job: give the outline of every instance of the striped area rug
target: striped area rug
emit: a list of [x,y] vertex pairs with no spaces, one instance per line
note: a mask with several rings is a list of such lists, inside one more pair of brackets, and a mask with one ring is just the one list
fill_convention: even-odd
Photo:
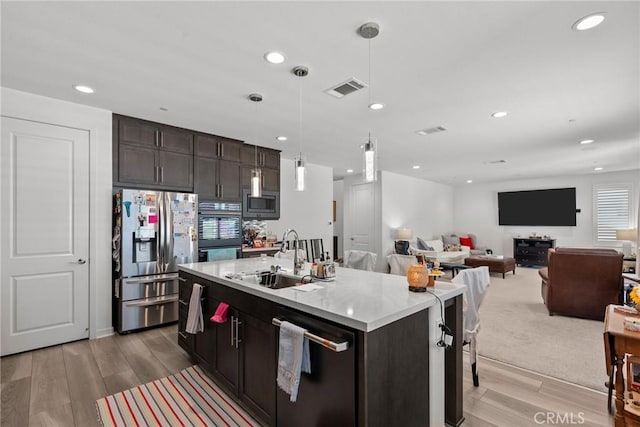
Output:
[[258,422],[233,402],[199,367],[194,365],[176,374],[97,400],[97,409],[102,426],[218,426],[261,426]]

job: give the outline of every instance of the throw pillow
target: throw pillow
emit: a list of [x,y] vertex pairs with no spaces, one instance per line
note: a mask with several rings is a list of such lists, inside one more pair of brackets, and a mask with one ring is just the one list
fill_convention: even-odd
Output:
[[454,235],[449,235],[447,236],[443,235],[442,238],[444,245],[450,244],[451,245],[458,245],[460,244],[460,240],[458,236]]
[[458,244],[445,244],[444,250],[447,251],[451,252],[452,251],[461,251],[461,246]]
[[459,239],[461,245],[470,247],[470,249],[474,249],[475,248],[471,237],[462,237],[462,235]]
[[424,240],[418,237],[417,238],[417,243],[418,249],[428,251],[432,251],[434,250],[433,247],[429,246]]

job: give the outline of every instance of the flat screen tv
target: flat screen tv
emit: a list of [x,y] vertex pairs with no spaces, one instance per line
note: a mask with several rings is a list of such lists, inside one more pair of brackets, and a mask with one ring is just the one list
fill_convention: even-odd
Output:
[[551,189],[507,192],[498,192],[499,225],[512,226],[576,226],[576,188]]

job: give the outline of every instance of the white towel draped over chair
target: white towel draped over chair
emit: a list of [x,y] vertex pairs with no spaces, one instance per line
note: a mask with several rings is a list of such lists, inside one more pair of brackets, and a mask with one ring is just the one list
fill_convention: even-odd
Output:
[[452,283],[461,284],[465,284],[465,290],[463,295],[464,303],[463,311],[464,321],[464,343],[469,345],[469,354],[473,377],[474,386],[478,387],[479,383],[477,368],[477,336],[480,326],[479,309],[489,285],[490,279],[489,270],[487,266],[484,266],[475,268],[462,270],[452,279]]
[[364,251],[354,250],[350,250],[344,252],[344,266],[348,268],[352,268],[362,270],[370,271],[374,271],[377,257],[376,253]]
[[412,265],[417,264],[416,256],[412,255],[391,254],[387,256],[387,260],[389,265],[390,273],[391,274],[406,276],[408,271],[408,268]]

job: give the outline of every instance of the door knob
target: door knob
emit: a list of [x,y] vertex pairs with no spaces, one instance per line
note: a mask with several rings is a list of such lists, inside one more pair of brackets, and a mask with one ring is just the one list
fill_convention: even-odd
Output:
[[78,259],[77,262],[79,264],[85,264],[87,261],[84,259]]

